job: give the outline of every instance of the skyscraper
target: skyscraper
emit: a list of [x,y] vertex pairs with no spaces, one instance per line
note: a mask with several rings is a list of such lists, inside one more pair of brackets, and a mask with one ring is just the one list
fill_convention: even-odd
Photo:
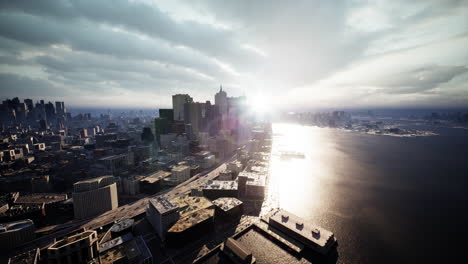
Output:
[[172,96],[172,101],[174,113],[174,120],[184,120],[184,104],[193,102],[193,98],[191,97],[187,94],[177,94]]
[[215,94],[215,105],[219,107],[219,111],[220,113],[223,117],[227,115],[228,111],[228,103],[227,94],[226,92],[222,90],[222,86],[220,86],[220,88],[219,92]]

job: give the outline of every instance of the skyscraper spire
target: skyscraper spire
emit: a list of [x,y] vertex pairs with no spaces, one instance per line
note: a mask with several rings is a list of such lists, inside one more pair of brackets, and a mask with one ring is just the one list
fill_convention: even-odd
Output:
[[222,85],[220,85],[220,92],[222,92]]

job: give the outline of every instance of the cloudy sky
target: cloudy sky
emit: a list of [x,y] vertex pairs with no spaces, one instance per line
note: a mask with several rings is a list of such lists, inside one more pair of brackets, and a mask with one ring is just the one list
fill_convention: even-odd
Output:
[[448,107],[468,106],[468,0],[354,1],[313,0],[305,1],[226,1],[208,0],[192,1],[166,0],[162,1],[138,0],[49,0],[36,1],[24,0],[1,0],[0,5],[0,98],[13,97],[55,100],[64,100],[68,105],[100,107],[147,107],[170,106],[172,93],[190,93],[197,101],[212,100],[221,83],[229,95],[245,95],[273,106],[300,107]]

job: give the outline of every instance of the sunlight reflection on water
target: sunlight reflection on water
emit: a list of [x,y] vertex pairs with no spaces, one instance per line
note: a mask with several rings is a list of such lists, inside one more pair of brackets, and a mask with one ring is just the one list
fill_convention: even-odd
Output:
[[[327,142],[324,138],[326,134],[322,128],[312,127],[308,127],[292,124],[273,124],[273,137],[272,154],[270,166],[270,178],[267,203],[268,207],[281,207],[296,213],[303,215],[302,211],[317,206],[326,199],[320,187],[322,177],[330,173],[330,169],[325,158],[328,147]],[[298,152],[304,154],[304,158],[293,157],[289,158],[282,157],[281,152]]]

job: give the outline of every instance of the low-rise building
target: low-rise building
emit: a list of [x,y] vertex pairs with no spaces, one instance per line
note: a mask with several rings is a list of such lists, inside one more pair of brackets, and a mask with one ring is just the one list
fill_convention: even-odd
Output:
[[9,259],[8,264],[35,264],[39,263],[40,259],[40,252],[39,248],[37,248],[22,253],[17,255],[10,258]]
[[207,185],[203,187],[203,195],[209,199],[214,200],[221,197],[238,197],[238,183],[235,181],[222,181],[217,180],[213,181],[209,181]]
[[63,238],[63,239],[56,242],[47,248],[47,258],[49,264],[62,264],[85,263],[94,259],[98,257],[98,237],[96,231],[89,230],[78,234]]
[[216,217],[233,218],[237,218],[242,216],[243,212],[243,202],[233,197],[222,197],[213,201],[214,206],[215,204],[215,209]]
[[163,242],[165,240],[167,229],[179,219],[178,206],[172,203],[168,200],[159,196],[158,198],[149,200],[148,206],[146,211],[146,215],[148,220],[155,230]]
[[151,252],[147,246],[144,240],[141,236],[135,237],[130,233],[124,235],[103,243],[99,246],[100,258],[100,263],[103,264],[124,263],[141,264],[153,264],[153,258]]
[[140,191],[148,194],[154,194],[158,192],[159,192],[166,182],[165,180],[171,178],[172,174],[172,173],[160,170],[155,173],[154,173],[139,180],[140,182]]
[[97,178],[81,181],[74,184],[73,200],[74,206],[74,213],[76,218],[80,219],[98,215],[118,207],[118,198],[117,191],[116,178],[112,176],[105,176]]
[[268,223],[273,227],[308,247],[320,253],[325,254],[329,251],[332,246],[336,244],[336,239],[332,232],[315,225],[307,222],[303,219],[285,210],[279,209],[275,209],[267,215]]
[[6,223],[0,225],[0,251],[12,249],[34,239],[35,237],[35,227],[33,221],[29,219]]
[[185,165],[179,165],[181,166],[174,167],[172,170],[172,180],[176,181],[177,183],[181,183],[189,179],[190,177],[190,167]]

